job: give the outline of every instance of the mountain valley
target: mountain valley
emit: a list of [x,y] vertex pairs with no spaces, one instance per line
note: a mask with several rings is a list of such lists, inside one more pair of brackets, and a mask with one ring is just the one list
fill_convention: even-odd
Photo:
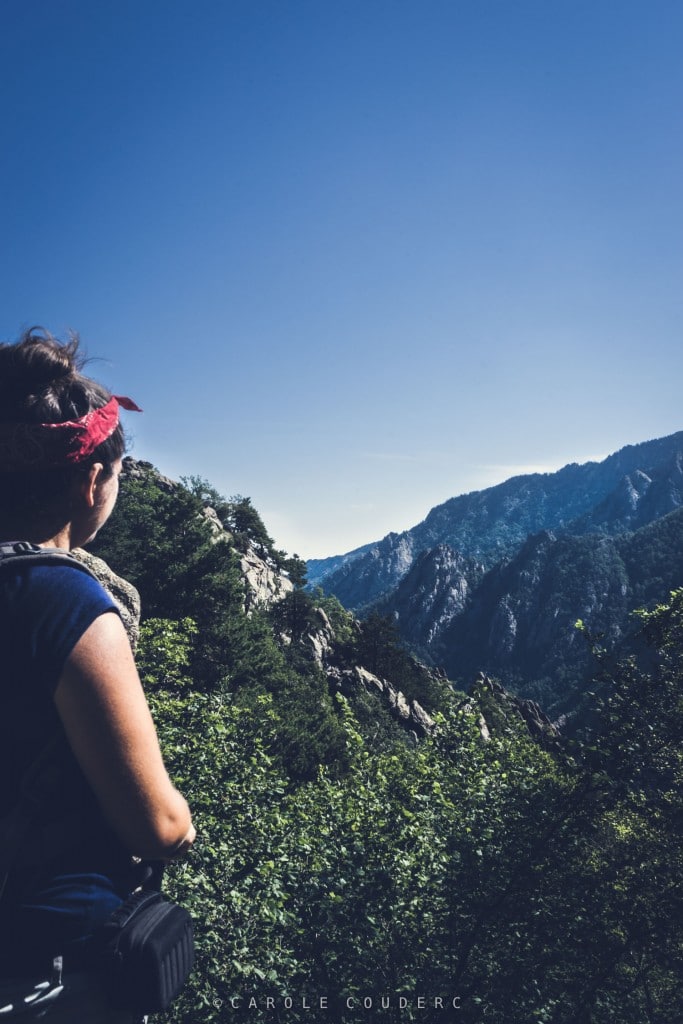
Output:
[[418,526],[342,556],[309,563],[309,586],[317,586],[363,616],[371,611],[392,617],[404,642],[429,664],[441,667],[458,686],[467,687],[479,671],[491,673],[524,697],[532,697],[556,712],[570,703],[594,667],[589,645],[574,627],[578,618],[609,647],[618,644],[633,628],[629,613],[637,606],[664,599],[683,579],[683,431],[667,437],[624,448],[599,463],[571,464],[554,473],[515,477],[495,487],[453,498],[433,509]]

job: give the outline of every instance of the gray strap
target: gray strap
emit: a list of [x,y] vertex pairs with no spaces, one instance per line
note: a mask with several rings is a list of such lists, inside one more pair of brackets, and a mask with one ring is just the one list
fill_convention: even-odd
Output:
[[62,564],[77,568],[96,579],[94,575],[88,567],[75,556],[65,549],[57,548],[44,548],[26,541],[0,543],[0,569],[4,566],[15,566],[20,563],[28,565],[49,564]]

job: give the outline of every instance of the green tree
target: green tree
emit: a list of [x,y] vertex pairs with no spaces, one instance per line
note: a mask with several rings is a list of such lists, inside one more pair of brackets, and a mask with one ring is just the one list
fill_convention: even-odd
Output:
[[160,688],[172,691],[180,690],[192,686],[188,674],[192,659],[192,651],[198,632],[197,624],[189,617],[178,622],[166,619],[149,619],[142,623],[136,658],[137,666],[144,689]]
[[229,511],[227,525],[235,533],[237,544],[243,546],[247,542],[251,543],[264,557],[272,556],[274,552],[273,540],[268,533],[260,515],[251,503],[251,498],[235,495],[229,500]]
[[[141,628],[140,664],[169,768],[193,807],[200,837],[188,861],[171,866],[168,884],[195,916],[199,952],[197,976],[166,1020],[212,1024],[225,1021],[303,1023],[314,1018],[300,997],[325,993],[341,1000],[329,1017],[344,1024],[367,1022],[368,1011],[352,1001],[367,993],[394,1000],[388,1008],[375,1003],[372,1020],[446,1024],[436,1006],[418,1006],[419,995],[461,997],[460,1024],[679,1024],[683,1002],[683,699],[683,591],[641,617],[641,644],[617,663],[604,661],[594,715],[576,742],[541,751],[516,717],[496,713],[495,702],[441,700],[437,733],[412,747],[378,735],[369,698],[361,731],[359,705],[330,695],[328,681],[311,659],[306,635],[316,620],[318,599],[296,589],[278,608],[246,611],[238,561],[230,543],[216,542],[203,510],[211,485],[171,489],[149,475],[127,479],[110,530],[98,538],[99,552],[140,587],[148,617]],[[425,684],[421,669],[397,643],[391,622],[370,619],[359,626],[332,598],[321,602],[350,664],[363,664],[420,701]],[[298,997],[299,1005],[269,1013],[264,997]],[[252,993],[261,1001],[254,1008],[245,1001]],[[493,725],[488,739],[481,714]]]

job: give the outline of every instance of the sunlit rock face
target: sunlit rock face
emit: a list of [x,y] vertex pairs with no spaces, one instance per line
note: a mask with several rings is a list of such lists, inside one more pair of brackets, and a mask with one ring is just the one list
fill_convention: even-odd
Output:
[[242,574],[247,585],[246,609],[250,610],[256,606],[263,606],[267,607],[279,600],[294,589],[290,580],[285,576],[277,571],[259,556],[251,548],[241,556],[239,562]]

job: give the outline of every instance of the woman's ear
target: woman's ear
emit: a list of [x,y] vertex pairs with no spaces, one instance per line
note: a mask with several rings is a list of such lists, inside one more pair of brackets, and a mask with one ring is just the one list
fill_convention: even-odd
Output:
[[97,490],[102,478],[104,467],[102,463],[96,462],[89,467],[87,473],[83,477],[80,486],[81,494],[86,501],[87,507],[91,508],[95,507],[97,500]]

